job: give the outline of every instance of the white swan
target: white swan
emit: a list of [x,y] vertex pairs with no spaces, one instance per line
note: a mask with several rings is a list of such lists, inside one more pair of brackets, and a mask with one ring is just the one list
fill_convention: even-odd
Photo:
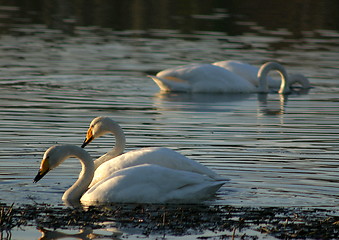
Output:
[[94,175],[95,168],[93,160],[87,152],[79,147],[71,145],[57,145],[49,148],[44,155],[38,173],[34,179],[36,183],[51,170],[63,163],[67,158],[74,157],[78,158],[82,164],[82,169],[78,179],[63,195],[62,199],[67,202],[74,202],[79,201],[84,204],[89,205],[100,203],[118,202],[125,203],[157,203],[176,202],[185,203],[198,202],[210,198],[225,182],[215,180],[207,176],[196,173],[166,168],[158,165],[146,164],[136,166],[123,169],[114,173],[88,189]]
[[242,92],[247,93],[256,91],[256,86],[245,79],[223,68],[209,64],[191,64],[189,65],[179,66],[161,71],[155,76],[150,76],[162,91],[168,91],[203,93],[203,92],[210,93],[230,93],[234,92],[238,93]]
[[[222,62],[217,62],[213,64],[193,64],[171,68],[160,72],[155,76],[149,76],[152,78],[162,91],[196,92],[223,93],[239,93],[262,92],[267,93],[269,90],[267,78],[267,73],[274,70],[279,72],[282,77],[280,86],[279,93],[286,93],[290,91],[291,82],[292,83],[299,81],[303,88],[310,88],[308,81],[302,81],[299,77],[290,82],[283,66],[275,62],[269,62],[262,65],[257,73],[257,77],[253,77],[254,70],[253,66],[247,69],[247,66],[243,67],[238,66],[236,72],[234,69],[231,71],[225,68],[226,64]],[[244,68],[246,69],[246,73],[238,74]],[[271,79],[272,85],[276,85]]]
[[168,148],[160,147],[151,147],[134,150],[118,156],[123,150],[125,146],[125,138],[122,130],[118,123],[107,117],[98,117],[93,119],[87,132],[85,140],[82,146],[83,148],[94,139],[99,137],[107,133],[112,133],[115,137],[115,141],[116,143],[112,150],[96,160],[95,161],[96,170],[90,187],[119,170],[130,167],[143,164],[154,164],[168,168],[198,173],[214,179],[220,179],[219,175],[207,167]]

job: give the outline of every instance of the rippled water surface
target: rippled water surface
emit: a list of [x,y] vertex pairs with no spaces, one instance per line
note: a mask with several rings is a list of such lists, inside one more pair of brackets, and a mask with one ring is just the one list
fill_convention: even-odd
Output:
[[[228,34],[215,29],[184,32],[175,29],[115,30],[93,26],[76,26],[70,35],[56,29],[51,29],[42,24],[14,24],[11,29],[0,36],[0,190],[0,201],[6,203],[40,203],[61,204],[62,193],[76,180],[81,165],[74,159],[50,173],[36,185],[32,181],[37,172],[43,152],[52,144],[61,143],[81,145],[90,122],[94,117],[102,115],[109,116],[121,124],[127,137],[127,151],[149,146],[164,146],[175,150],[210,167],[230,181],[221,188],[212,204],[243,206],[299,206],[333,208],[339,207],[339,142],[339,59],[338,30],[314,29],[302,31],[302,37],[296,38],[288,28],[269,29],[254,22],[243,21],[236,24],[249,29],[241,34]],[[283,63],[289,72],[296,72],[305,74],[314,86],[309,92],[284,96],[276,94],[263,95],[253,94],[214,95],[206,94],[161,94],[153,81],[146,76],[170,67],[191,62],[207,63],[227,59],[241,60],[258,66],[266,61],[275,60]],[[114,143],[113,137],[107,136],[97,140],[86,149],[96,158],[110,149]],[[193,19],[204,22],[217,15],[194,15]],[[7,13],[15,10],[0,8]],[[226,14],[220,8],[215,13]]]

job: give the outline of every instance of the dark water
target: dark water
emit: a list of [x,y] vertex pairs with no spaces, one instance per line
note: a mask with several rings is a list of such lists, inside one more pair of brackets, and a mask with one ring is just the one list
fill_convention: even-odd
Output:
[[[19,1],[10,5],[5,1],[0,1],[0,183],[0,201],[8,204],[39,203],[62,204],[61,194],[75,181],[81,165],[74,159],[52,172],[36,185],[32,183],[44,151],[55,143],[81,144],[91,119],[100,115],[110,116],[122,125],[127,137],[127,150],[150,146],[166,146],[205,164],[230,180],[218,193],[218,198],[210,204],[245,206],[292,206],[321,207],[328,209],[339,208],[338,136],[339,132],[339,35],[338,2],[334,1],[232,1],[147,1],[88,1],[74,3],[67,1]],[[240,60],[258,66],[267,61],[274,60],[283,63],[290,73],[297,72],[306,75],[314,87],[307,93],[282,96],[277,94],[257,95],[160,94],[156,85],[147,76],[169,67],[192,62],[208,63],[227,59]],[[112,147],[114,140],[108,136],[93,143],[88,149],[93,156],[99,156]]]

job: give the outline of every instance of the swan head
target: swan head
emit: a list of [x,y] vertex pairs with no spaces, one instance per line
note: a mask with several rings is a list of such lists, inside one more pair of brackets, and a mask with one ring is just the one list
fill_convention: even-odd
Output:
[[117,124],[117,123],[108,117],[103,117],[101,116],[94,119],[93,119],[87,132],[86,137],[81,147],[83,148],[96,138],[97,138],[106,134],[107,133],[112,132],[112,126],[118,125]]
[[291,86],[295,84],[299,84],[302,89],[307,89],[311,88],[311,85],[308,79],[308,78],[301,74],[292,74],[290,75],[289,76],[289,85]]
[[35,184],[37,182],[45,176],[48,172],[56,167],[61,164],[64,160],[68,158],[69,154],[69,152],[64,147],[68,145],[56,145],[51,147],[44,153],[38,173],[34,179]]

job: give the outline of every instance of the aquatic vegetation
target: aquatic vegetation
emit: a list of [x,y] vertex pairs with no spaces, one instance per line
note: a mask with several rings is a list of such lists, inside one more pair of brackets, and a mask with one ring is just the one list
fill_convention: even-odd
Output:
[[7,230],[12,228],[18,225],[15,218],[13,218],[13,203],[11,206],[7,206],[2,204],[0,206],[0,231]]
[[[117,228],[122,232],[136,234],[144,236],[163,235],[182,236],[209,232],[214,234],[210,237],[205,235],[203,239],[212,239],[217,236],[221,238],[237,237],[247,239],[257,239],[257,235],[266,235],[273,236],[279,239],[299,238],[316,239],[335,239],[339,233],[339,217],[332,211],[320,209],[281,208],[277,207],[255,208],[245,207],[194,205],[133,204],[119,204],[82,208],[67,208],[63,206],[52,206],[44,204],[17,206],[0,205],[1,219],[0,231],[9,234],[12,228],[20,226],[30,226],[40,229],[46,233],[49,229],[70,230],[74,229],[81,230],[109,228]],[[253,231],[258,234],[253,236]]]

